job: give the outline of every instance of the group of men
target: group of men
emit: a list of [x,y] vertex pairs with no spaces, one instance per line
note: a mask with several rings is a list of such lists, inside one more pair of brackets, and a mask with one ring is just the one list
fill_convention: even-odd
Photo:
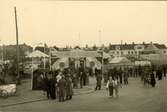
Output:
[[54,72],[51,71],[47,73],[41,73],[39,84],[42,90],[47,93],[47,98],[50,99],[56,99],[58,97],[60,102],[62,102],[66,100],[64,99],[68,100],[72,99],[73,93],[73,88],[77,89],[79,85],[81,89],[82,88],[89,83],[89,73],[85,68],[81,67],[76,70],[72,70],[68,68],[69,69],[58,70]]
[[49,72],[45,74],[41,74],[41,89],[45,92],[47,93],[47,98],[50,99],[56,99],[58,95],[59,101],[60,102],[65,102],[63,101],[72,99],[73,93],[72,82],[71,75],[68,73],[63,72],[59,72],[59,73],[56,77],[55,74],[54,75],[52,71]]

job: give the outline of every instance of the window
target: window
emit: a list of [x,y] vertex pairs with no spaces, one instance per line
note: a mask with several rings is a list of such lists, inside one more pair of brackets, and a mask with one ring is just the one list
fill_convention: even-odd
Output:
[[140,46],[138,46],[137,49],[142,49],[142,47]]
[[130,54],[130,51],[128,51],[128,54]]
[[131,51],[131,54],[133,54],[133,51]]
[[166,54],[166,51],[164,51],[164,54]]
[[121,51],[122,56],[123,54],[123,52]]
[[116,50],[120,50],[120,46],[116,46]]
[[119,54],[118,50],[117,53],[118,54]]

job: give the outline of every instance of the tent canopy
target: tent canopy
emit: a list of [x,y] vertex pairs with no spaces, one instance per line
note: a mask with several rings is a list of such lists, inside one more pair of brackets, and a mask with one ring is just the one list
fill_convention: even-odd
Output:
[[112,57],[107,53],[103,52],[103,57],[104,59],[108,59]]
[[52,52],[52,56],[54,56],[60,58],[67,57],[76,58],[91,57],[101,57],[101,55],[95,51],[86,51],[78,49],[74,49],[76,50],[66,51]]
[[158,49],[155,45],[151,44],[150,44],[146,47],[145,51],[157,51]]
[[102,66],[101,64],[96,58],[92,57],[87,57],[86,60],[86,66],[89,67],[93,67],[99,69],[101,69],[101,65]]
[[124,65],[131,64],[131,61],[129,60],[125,57],[116,57],[110,60],[112,61],[108,62],[111,64],[120,64]]
[[34,51],[27,56],[29,58],[44,58],[44,57],[48,58],[49,56],[46,54],[38,50]]
[[141,57],[150,61],[152,61],[150,62],[154,65],[160,65],[167,64],[167,55],[161,54],[150,54],[148,55],[142,55]]
[[62,68],[68,68],[69,66],[69,62],[68,58],[62,58],[58,59],[52,66],[52,69],[55,70]]

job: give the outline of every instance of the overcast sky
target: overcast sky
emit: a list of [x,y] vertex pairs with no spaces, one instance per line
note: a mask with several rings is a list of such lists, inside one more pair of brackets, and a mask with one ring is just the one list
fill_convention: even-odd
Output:
[[110,43],[115,43],[113,44],[121,43],[121,41],[129,43],[135,42],[136,43],[149,42],[151,41],[160,43],[167,44],[167,2],[163,1],[146,1],[148,2],[140,1],[94,1],[90,2],[86,1],[79,2],[73,1],[69,1],[35,0],[34,1],[28,0],[27,1],[21,0],[0,0],[0,34],[1,44],[15,44],[15,29],[14,10],[13,6],[17,6],[18,19],[19,37],[19,43],[25,43],[33,45],[33,46],[40,42],[45,42],[49,45],[56,45],[60,47],[67,45],[71,45],[74,46],[79,44],[83,46],[87,44],[91,46],[95,44],[100,45],[99,30],[101,30],[101,42],[107,45]]

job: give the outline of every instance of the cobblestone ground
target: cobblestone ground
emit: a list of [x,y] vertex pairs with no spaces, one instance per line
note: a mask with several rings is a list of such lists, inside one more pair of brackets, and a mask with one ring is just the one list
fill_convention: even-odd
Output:
[[36,102],[28,103],[20,105],[16,105],[7,107],[4,107],[0,109],[3,112],[47,112],[45,111],[54,112],[68,112],[66,111],[72,112],[76,111],[79,112],[83,112],[81,111],[88,112],[92,112],[96,111],[101,112],[106,112],[110,111],[115,112],[167,112],[167,77],[162,80],[157,82],[157,84],[155,88],[148,87],[144,87],[139,78],[130,78],[129,81],[130,82],[128,86],[124,86],[120,89],[119,94],[119,98],[111,98],[108,96],[108,92],[103,86],[103,89],[99,91],[95,91],[88,94],[75,95],[72,100],[59,103],[58,100],[49,100]]
[[[17,91],[16,95],[10,97],[3,99],[5,98],[0,98],[0,107],[4,105],[7,105],[20,103],[25,102],[29,102],[33,101],[46,99],[46,95],[43,94],[43,91],[32,91],[31,88],[31,81],[29,80],[23,80],[21,85],[17,87]],[[92,90],[91,85],[93,85],[92,82],[94,83],[95,82],[93,78],[90,78],[91,81],[90,86],[84,86],[81,90],[80,88],[76,89],[74,89],[74,95],[78,95],[87,93],[88,91],[88,93]]]

